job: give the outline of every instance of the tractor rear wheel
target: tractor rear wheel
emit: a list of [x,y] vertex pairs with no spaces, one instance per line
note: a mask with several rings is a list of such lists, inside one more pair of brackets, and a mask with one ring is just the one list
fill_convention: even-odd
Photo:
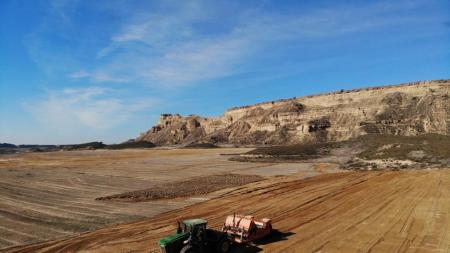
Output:
[[219,242],[217,246],[217,252],[220,253],[227,253],[229,251],[230,247],[230,242],[226,239],[224,239],[220,241]]
[[200,251],[195,247],[191,245],[186,245],[181,249],[180,253],[199,253]]

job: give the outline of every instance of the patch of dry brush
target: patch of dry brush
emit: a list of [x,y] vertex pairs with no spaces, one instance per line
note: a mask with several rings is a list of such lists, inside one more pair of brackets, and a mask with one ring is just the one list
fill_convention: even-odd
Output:
[[151,188],[118,194],[98,198],[95,200],[110,200],[130,202],[137,202],[164,199],[171,199],[179,197],[186,197],[202,195],[212,192],[230,187],[235,187],[262,180],[262,176],[251,175],[223,174],[221,175],[213,175],[194,178],[186,180],[159,185]]

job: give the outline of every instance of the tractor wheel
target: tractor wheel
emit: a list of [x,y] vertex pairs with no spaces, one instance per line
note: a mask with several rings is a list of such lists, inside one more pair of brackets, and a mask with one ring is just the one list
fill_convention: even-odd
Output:
[[181,249],[180,253],[198,253],[201,252],[197,250],[197,248],[191,245],[186,245]]
[[226,239],[219,241],[219,242],[217,246],[217,252],[220,253],[227,253],[229,251],[230,247],[230,242],[227,240]]

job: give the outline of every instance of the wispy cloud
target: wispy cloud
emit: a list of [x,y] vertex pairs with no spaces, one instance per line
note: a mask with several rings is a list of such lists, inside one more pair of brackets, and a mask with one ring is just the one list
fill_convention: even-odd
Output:
[[72,79],[77,79],[84,78],[90,76],[90,75],[87,71],[83,70],[79,70],[81,71],[77,71],[69,74],[68,77]]
[[[228,4],[221,2],[210,4],[206,1],[162,1],[150,6],[124,7],[122,2],[113,1],[106,7],[97,7],[106,11],[116,10],[121,16],[118,23],[101,36],[103,40],[95,41],[96,48],[56,49],[45,44],[45,39],[40,36],[46,29],[53,29],[53,23],[57,23],[58,32],[65,33],[64,24],[70,23],[70,18],[76,8],[77,0],[58,0],[52,2],[52,14],[66,21],[61,24],[48,17],[44,28],[30,36],[30,52],[34,59],[47,69],[65,72],[65,76],[74,79],[86,78],[94,83],[132,83],[143,84],[155,89],[179,87],[248,72],[254,72],[261,55],[265,55],[269,62],[272,54],[276,59],[276,50],[280,51],[284,47],[295,47],[302,44],[317,45],[334,40],[347,39],[356,34],[384,27],[391,27],[404,24],[424,24],[425,19],[401,15],[402,11],[424,5],[425,0],[379,1],[368,4],[338,4],[328,7],[316,7],[304,11],[300,9],[293,12],[279,11],[268,9],[262,5],[257,7]],[[84,40],[91,42],[97,34],[86,33]],[[125,7],[129,11],[121,12]],[[89,65],[83,64],[88,59]],[[301,61],[301,53],[297,58]]]
[[80,70],[69,74],[68,77],[72,79],[77,79],[88,78],[93,82],[110,82],[125,83],[130,81],[130,80],[124,77],[116,77],[102,71],[97,71],[93,73],[90,73],[84,70]]
[[87,128],[94,129],[111,129],[123,123],[137,113],[155,106],[159,103],[159,99],[152,98],[130,99],[125,99],[120,96],[120,92],[110,89],[99,87],[91,87],[87,88],[67,88],[60,90],[55,90],[47,91],[43,98],[33,102],[25,104],[26,109],[39,121],[43,123],[46,127],[56,129],[60,131],[70,131],[76,129],[83,129]]
[[75,7],[78,2],[78,0],[52,0],[48,2],[50,6],[50,11],[55,15],[59,17],[59,19],[66,23],[70,23],[70,15],[75,11]]
[[[219,32],[209,34],[207,28],[201,27],[201,23],[212,23],[217,25],[218,19],[204,14],[212,11],[210,6],[197,5],[185,7],[181,4],[169,13],[159,14],[139,14],[139,18],[127,21],[117,32],[111,36],[109,44],[97,52],[97,58],[107,58],[108,65],[98,67],[105,73],[113,73],[120,64],[122,74],[135,82],[145,83],[158,87],[175,87],[223,77],[247,71],[244,67],[250,65],[253,58],[260,54],[272,54],[268,49],[274,47],[278,44],[312,42],[317,43],[341,37],[347,37],[359,32],[366,32],[377,28],[421,21],[417,19],[407,19],[386,14],[400,10],[406,6],[401,3],[391,3],[383,2],[370,5],[352,6],[343,6],[336,8],[324,8],[311,11],[307,13],[288,15],[268,12],[262,13],[257,9],[247,12],[243,11],[234,13],[233,17],[235,21],[231,22],[223,21],[229,25]],[[133,63],[124,66],[123,62]]]

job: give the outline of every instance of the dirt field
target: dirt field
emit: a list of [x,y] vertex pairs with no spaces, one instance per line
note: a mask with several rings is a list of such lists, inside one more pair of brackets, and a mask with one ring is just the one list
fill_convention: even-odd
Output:
[[118,223],[130,222],[207,200],[213,196],[197,196],[181,199],[134,203],[126,203],[106,201],[96,201],[95,198],[131,191],[147,189],[157,185],[203,176],[230,173],[251,175],[270,176],[300,173],[304,176],[311,176],[320,173],[314,170],[312,164],[267,164],[230,162],[224,154],[245,152],[250,149],[205,149],[153,150],[127,150],[113,151],[109,150],[33,153],[0,156],[0,248],[69,236]]
[[432,171],[392,172],[353,172],[325,174],[305,179],[300,176],[276,177],[232,190],[225,190],[214,199],[137,222],[103,229],[65,240],[55,241],[27,247],[10,249],[9,252],[157,252],[157,241],[165,235],[174,231],[176,220],[193,217],[203,217],[208,219],[213,227],[220,228],[225,216],[233,212],[252,214],[258,217],[272,217],[275,228],[279,230],[271,240],[264,241],[256,246],[235,249],[234,252],[330,252],[450,252],[450,170],[430,170]]

